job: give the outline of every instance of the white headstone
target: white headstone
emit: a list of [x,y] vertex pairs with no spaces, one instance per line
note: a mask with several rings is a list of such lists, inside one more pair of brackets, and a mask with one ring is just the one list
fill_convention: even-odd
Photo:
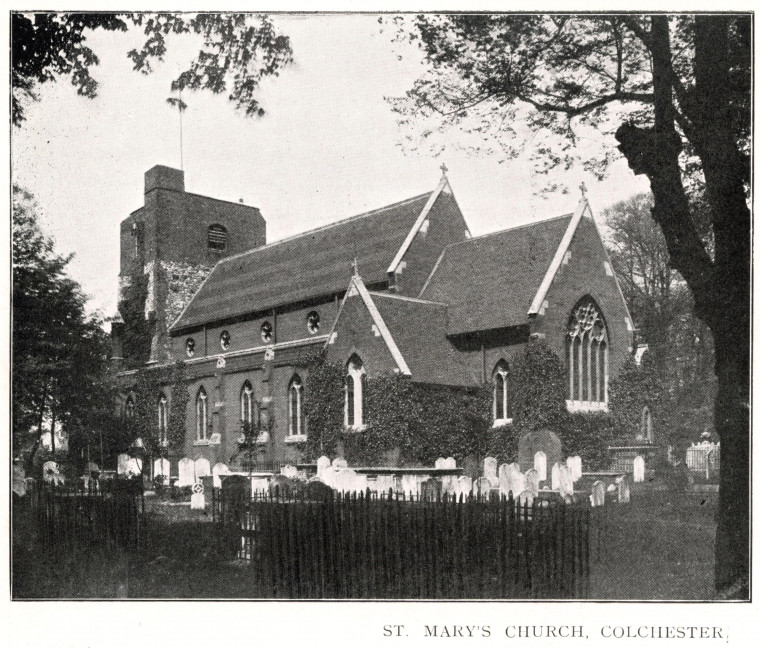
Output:
[[513,497],[516,497],[526,489],[526,479],[524,474],[520,471],[519,464],[513,463],[508,465],[508,488],[512,493]]
[[449,457],[444,460],[444,465],[441,467],[450,469],[452,468],[456,468],[456,461],[453,457]]
[[367,476],[364,474],[360,474],[350,471],[354,473],[352,477],[352,481],[350,485],[350,491],[358,493],[360,492],[364,492],[367,490],[368,484]]
[[525,490],[520,493],[516,498],[521,504],[525,504],[532,505],[534,500],[537,495],[536,491],[529,490]]
[[560,463],[555,463],[551,469],[551,490],[559,490],[560,486]]
[[402,474],[401,479],[401,491],[406,496],[412,495],[417,496],[419,492],[419,480],[418,475],[410,474]]
[[202,477],[211,475],[211,470],[210,463],[207,458],[202,457],[195,460],[195,481],[200,481],[201,476]]
[[630,481],[628,475],[622,475],[616,479],[618,490],[618,503],[630,503]]
[[395,477],[391,474],[382,474],[377,476],[375,483],[375,487],[378,493],[382,493],[387,495],[388,491],[395,488]]
[[525,490],[531,492],[535,494],[538,493],[539,487],[539,472],[534,468],[526,471],[525,476]]
[[458,494],[458,477],[455,475],[444,475],[440,477],[442,486],[441,490],[442,494],[447,494],[450,496]]
[[319,475],[322,481],[331,488],[336,489],[336,473],[332,466],[326,466],[322,471],[320,475]]
[[483,477],[489,480],[490,484],[494,487],[498,487],[499,482],[497,472],[498,463],[496,459],[492,457],[485,457],[483,464]]
[[178,477],[177,486],[187,486],[192,485],[195,481],[195,465],[192,459],[185,457],[178,461]]
[[571,472],[572,478],[574,482],[579,480],[582,475],[582,461],[580,456],[576,455],[577,456],[568,457],[566,463]]
[[[475,495],[479,495],[482,497],[488,497],[492,486],[492,482],[486,477],[480,477],[474,482],[473,489]],[[498,485],[498,479],[497,482]]]
[[126,475],[128,463],[130,458],[128,454],[124,453],[120,453],[117,457],[117,475]]
[[24,467],[20,465],[13,465],[13,472],[12,491],[19,496],[24,496],[26,493],[26,479]]
[[153,469],[154,477],[162,477],[168,480],[170,473],[170,465],[168,460],[164,458],[159,459],[155,459]]
[[457,482],[458,480],[458,491],[457,495],[462,495],[467,498],[471,493],[473,489],[473,481],[471,477],[467,476],[459,476]]
[[440,457],[436,459],[434,466],[437,469],[445,468],[446,466],[446,459],[442,457]]
[[213,484],[215,488],[221,488],[222,484],[221,475],[225,475],[229,473],[229,469],[227,465],[223,463],[219,462],[212,467]]
[[280,471],[280,474],[285,477],[292,479],[297,477],[298,471],[296,467],[288,464],[283,467]]
[[634,459],[633,466],[633,481],[636,483],[644,482],[645,478],[645,460],[643,456],[639,455]]
[[268,492],[269,480],[267,477],[255,476],[251,478],[251,493],[264,493]]
[[349,466],[347,462],[344,458],[335,458],[332,463],[333,469],[337,471],[345,469]]
[[534,456],[534,468],[537,472],[539,481],[545,481],[547,478],[547,459],[546,454],[542,451],[537,451]]
[[331,466],[331,463],[328,457],[322,455],[317,461],[317,476],[320,477],[322,473],[326,468]]
[[200,510],[205,509],[205,495],[201,484],[197,484],[193,486],[193,491],[191,497],[191,509],[196,510]]
[[126,475],[130,477],[135,477],[141,474],[142,466],[142,460],[131,456],[128,460],[127,465]]
[[336,471],[334,481],[335,479],[335,489],[340,492],[354,492],[356,489],[357,474],[353,469],[345,468],[340,470]]
[[591,498],[591,505],[595,507],[600,506],[604,506],[605,502],[605,484],[600,480],[596,480],[592,486],[590,500]]
[[498,470],[499,491],[501,495],[508,496],[511,484],[510,485],[509,474],[510,464],[504,464],[499,465]]
[[561,495],[564,496],[572,495],[574,491],[574,483],[571,471],[565,464],[559,464],[559,478],[558,489]]

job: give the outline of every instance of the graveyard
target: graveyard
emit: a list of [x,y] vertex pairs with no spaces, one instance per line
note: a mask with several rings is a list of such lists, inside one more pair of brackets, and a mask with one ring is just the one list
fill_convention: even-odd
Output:
[[[163,460],[155,460],[153,480],[143,480],[134,458],[120,457],[117,477],[99,482],[88,476],[69,488],[50,466],[47,481],[25,480],[26,492],[14,498],[13,535],[13,590],[15,598],[56,599],[164,598],[505,599],[696,600],[712,598],[713,546],[717,493],[696,482],[677,485],[658,476],[637,457],[631,473],[583,471],[581,456],[547,464],[546,452],[537,451],[530,466],[484,458],[475,477],[450,458],[441,458],[429,467],[350,467],[344,459],[321,457],[315,465],[282,467],[278,472],[233,474],[227,466],[181,460],[179,477],[162,479]],[[112,506],[127,488],[135,508],[110,509],[99,518],[97,502]],[[114,535],[114,520],[126,520]]]

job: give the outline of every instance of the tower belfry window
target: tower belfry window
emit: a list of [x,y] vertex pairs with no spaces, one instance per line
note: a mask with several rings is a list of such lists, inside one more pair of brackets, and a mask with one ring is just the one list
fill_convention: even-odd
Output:
[[226,250],[227,244],[227,230],[221,225],[215,224],[208,227],[208,246],[209,250],[222,251]]

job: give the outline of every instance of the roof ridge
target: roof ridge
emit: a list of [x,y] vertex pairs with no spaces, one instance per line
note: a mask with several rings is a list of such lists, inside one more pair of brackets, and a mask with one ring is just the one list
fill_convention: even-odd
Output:
[[431,300],[427,300],[419,298],[415,298],[411,297],[388,293],[383,293],[372,291],[368,291],[370,295],[374,296],[383,297],[391,299],[396,299],[404,301],[434,305],[441,306],[448,306],[448,304],[444,302],[440,302]]
[[503,229],[492,232],[449,244],[444,249],[444,251],[455,246],[464,244],[483,239],[488,237],[515,231],[544,224],[546,223],[553,222],[566,218],[572,217],[572,212],[562,215],[544,219],[534,222]]
[[215,268],[224,263],[264,249],[268,249],[283,243],[288,242],[350,222],[357,220],[422,199],[423,197],[427,197],[434,192],[431,191],[378,208],[323,225],[316,228],[286,237],[272,242],[265,245],[250,249],[243,252],[220,259]]

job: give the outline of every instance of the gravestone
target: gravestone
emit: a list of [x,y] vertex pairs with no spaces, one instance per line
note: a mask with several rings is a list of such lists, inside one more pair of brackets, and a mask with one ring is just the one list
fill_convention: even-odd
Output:
[[526,490],[520,493],[516,498],[520,504],[526,504],[531,507],[534,501],[537,496],[538,491]]
[[295,466],[288,464],[281,468],[280,474],[291,479],[296,478],[298,474],[298,470]]
[[551,490],[559,490],[560,484],[560,468],[561,464],[555,463],[551,469]]
[[456,468],[456,461],[453,457],[449,457],[444,460],[443,468],[450,469]]
[[221,475],[225,475],[229,473],[229,469],[227,465],[220,462],[215,464],[212,470],[213,481],[213,485],[215,488],[219,488],[222,486],[222,482]]
[[446,459],[441,457],[440,457],[438,458],[437,458],[434,465],[435,469],[439,469],[447,467],[446,466]]
[[263,494],[268,492],[269,478],[264,476],[252,476],[250,481],[251,485],[251,492],[254,493]]
[[481,475],[477,458],[473,455],[469,455],[464,459],[463,466],[463,474],[470,477],[473,481]]
[[191,509],[196,510],[201,510],[205,509],[205,497],[203,485],[200,483],[195,483],[192,487],[191,501],[190,503]]
[[541,430],[528,433],[521,437],[518,444],[518,461],[521,471],[525,472],[531,468],[535,468],[534,463],[536,453],[540,451],[545,453],[546,459],[546,465],[549,466],[562,461],[562,445],[558,436],[554,433],[548,430]]
[[559,466],[558,471],[559,472],[558,479],[558,487],[557,489],[563,497],[572,496],[574,489],[574,483],[570,469],[564,464],[555,464]]
[[282,475],[277,475],[268,482],[268,489],[269,493],[278,497],[290,497],[293,493],[294,486],[291,479]]
[[633,479],[634,483],[644,482],[645,478],[645,460],[643,456],[639,455],[634,459],[633,466]]
[[443,475],[440,479],[441,481],[442,493],[452,496],[457,495],[458,479],[458,475]]
[[606,492],[605,484],[600,480],[596,480],[592,486],[590,500],[591,498],[591,504],[593,507],[604,506],[605,502],[605,490]]
[[487,479],[493,487],[498,487],[498,477],[497,473],[498,463],[496,459],[492,457],[486,457],[483,462],[483,477]]
[[530,468],[524,473],[525,477],[525,490],[535,494],[538,493],[539,487],[539,474],[534,468]]
[[357,474],[353,469],[345,468],[335,473],[335,489],[339,492],[344,493],[356,491],[356,480]]
[[438,501],[441,499],[442,489],[442,484],[440,480],[432,477],[423,481],[420,485],[420,490],[422,499],[428,501]]
[[132,478],[136,477],[140,475],[142,470],[142,459],[135,457],[129,457],[127,464],[126,475],[127,477]]
[[176,485],[180,487],[188,486],[193,484],[195,480],[195,464],[191,459],[184,457],[178,461],[178,469],[179,477]]
[[482,498],[489,498],[492,485],[491,481],[486,477],[480,477],[474,482],[473,487],[473,491],[475,496]]
[[473,481],[471,477],[467,475],[463,475],[458,478],[457,495],[463,495],[466,499],[472,493],[473,487]]
[[332,468],[336,471],[345,470],[348,466],[347,461],[343,458],[338,457],[333,460],[332,464]]
[[163,480],[168,480],[170,467],[168,459],[162,458],[164,459],[155,459],[153,469],[154,477],[161,477],[165,479]]
[[416,497],[419,493],[419,484],[420,480],[418,475],[410,474],[402,474],[401,479],[401,492],[406,496],[412,495]]
[[625,474],[617,478],[616,482],[617,486],[617,490],[618,500],[619,503],[630,503],[630,480],[627,474]]
[[580,456],[576,455],[568,458],[566,463],[571,472],[572,478],[574,482],[579,480],[582,475],[582,461]]
[[335,479],[336,473],[334,468],[330,465],[327,465],[321,472],[319,476],[322,482],[332,489],[336,488]]
[[117,457],[117,475],[126,475],[128,469],[129,455],[125,453],[120,453]]
[[377,493],[381,493],[387,495],[389,491],[396,488],[395,477],[391,474],[381,474],[376,476],[374,487]]
[[547,454],[543,451],[537,451],[534,456],[533,468],[537,471],[539,477],[539,481],[547,481]]
[[322,473],[326,468],[331,466],[331,463],[328,457],[322,455],[317,461],[317,477],[321,477]]
[[26,492],[26,477],[24,467],[21,465],[14,465],[13,469],[12,492],[19,496],[25,496]]
[[202,456],[201,458],[196,459],[194,466],[195,470],[195,482],[199,481],[201,477],[207,476],[211,475],[210,461]]
[[513,497],[515,497],[526,489],[526,482],[525,475],[521,472],[518,463],[512,463],[508,465],[507,473],[508,475],[508,488],[512,493]]

